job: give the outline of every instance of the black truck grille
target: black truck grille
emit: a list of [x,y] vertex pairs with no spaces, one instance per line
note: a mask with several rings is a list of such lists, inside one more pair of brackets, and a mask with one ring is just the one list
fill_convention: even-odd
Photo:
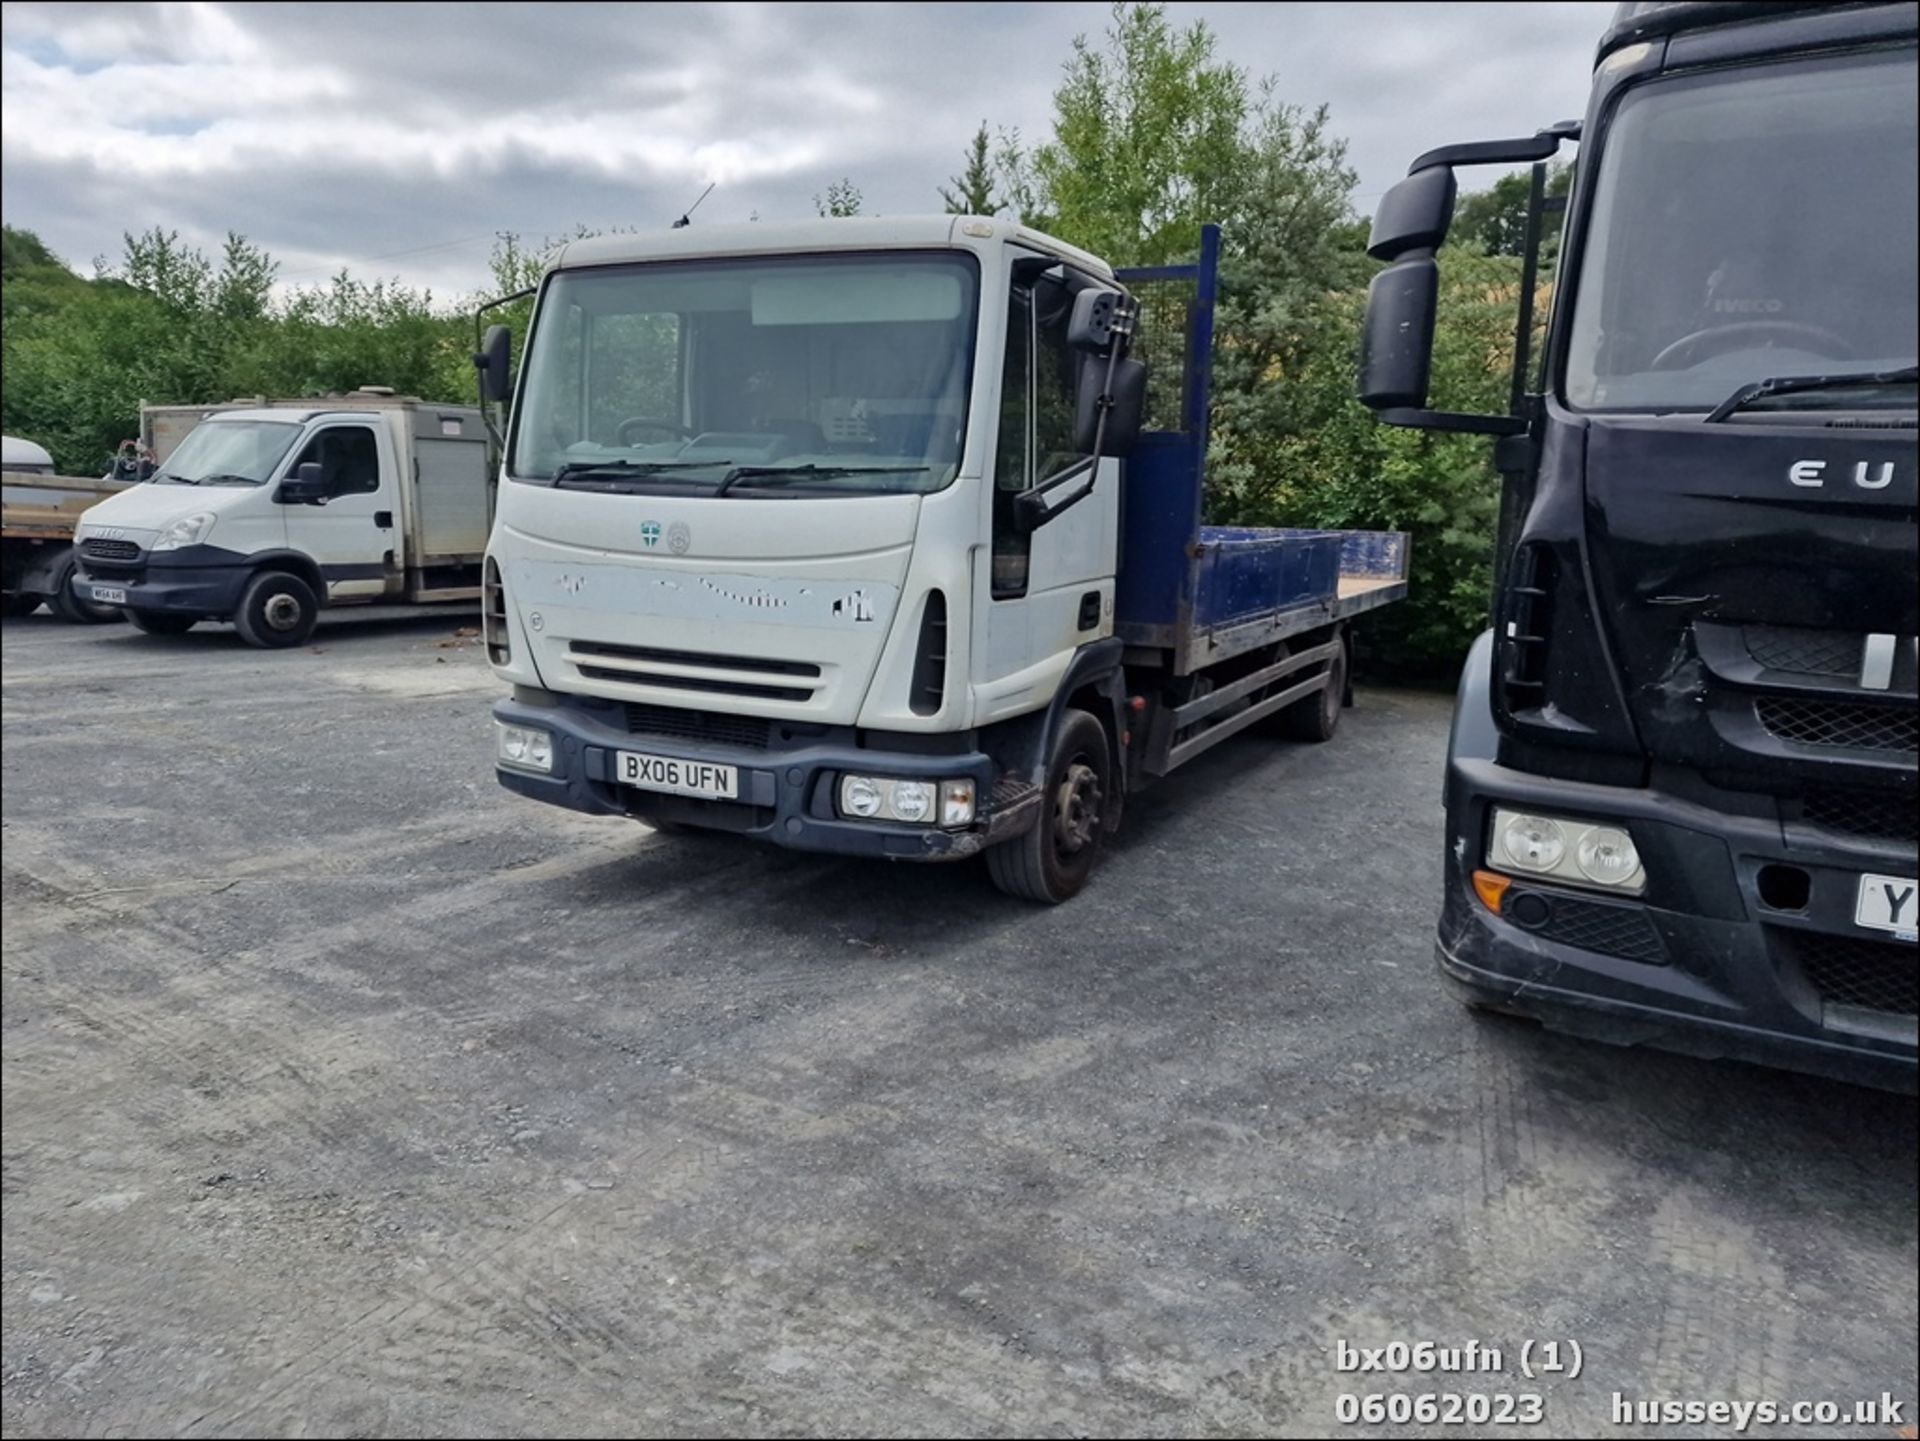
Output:
[[1663,964],[1668,960],[1663,942],[1642,908],[1582,900],[1557,894],[1550,899],[1550,910],[1545,921],[1534,929],[1544,938],[1573,947],[1644,963]]
[[1920,730],[1920,714],[1913,706],[1871,704],[1787,696],[1762,696],[1754,702],[1761,725],[1779,739],[1810,746],[1876,752],[1913,753],[1916,748],[1916,737]]
[[769,741],[770,724],[766,719],[640,703],[627,703],[624,708],[628,732],[638,735],[653,735],[676,740],[765,750]]
[[92,537],[84,540],[81,545],[81,554],[90,559],[125,562],[137,560],[141,553],[140,546],[135,541]]
[[1920,844],[1920,824],[1914,798],[1888,791],[1848,786],[1816,786],[1806,789],[1801,816],[1809,824],[1840,835],[1903,842],[1911,847]]
[[1805,978],[1826,1003],[1907,1016],[1920,1012],[1920,949],[1911,944],[1796,930],[1775,932],[1784,950],[1798,965]]
[[1806,675],[1853,679],[1859,674],[1862,656],[1862,637],[1854,632],[1770,626],[1749,626],[1744,629],[1744,640],[1749,653],[1758,664],[1769,669]]

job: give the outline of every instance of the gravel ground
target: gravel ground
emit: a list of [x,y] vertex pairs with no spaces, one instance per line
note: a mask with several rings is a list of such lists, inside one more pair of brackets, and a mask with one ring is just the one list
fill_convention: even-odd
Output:
[[[508,796],[490,776],[487,669],[448,619],[334,620],[292,654],[248,651],[222,626],[171,640],[40,616],[4,628],[4,1424],[7,1435],[1327,1434],[1342,1393],[1540,1393],[1545,1420],[1530,1426],[1352,1426],[1344,1434],[1585,1435],[1608,1430],[1610,1400],[1900,1399],[1914,1422],[1917,1253],[1914,1100],[1753,1069],[1602,1048],[1462,1011],[1432,978],[1445,697],[1365,689],[1331,748],[1236,740],[1142,797],[1090,892],[1042,911],[997,896],[980,869],[831,861],[572,816]],[[1502,1373],[1343,1375],[1335,1351],[1399,1340],[1500,1346]],[[1581,1375],[1521,1375],[1526,1340],[1580,1343]],[[1894,1426],[1773,1432],[1895,1436]],[[1618,1434],[1726,1434],[1681,1424]]]

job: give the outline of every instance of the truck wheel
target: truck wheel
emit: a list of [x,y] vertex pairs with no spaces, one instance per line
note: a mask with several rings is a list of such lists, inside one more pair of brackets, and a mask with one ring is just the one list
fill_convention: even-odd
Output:
[[1046,904],[1061,903],[1079,892],[1090,877],[1104,832],[1105,811],[1117,800],[1107,733],[1093,716],[1081,710],[1065,711],[1049,759],[1039,820],[1028,833],[986,851],[989,873],[996,887],[1007,894]]
[[1323,689],[1285,709],[1281,714],[1281,732],[1293,739],[1315,743],[1323,743],[1332,739],[1337,729],[1345,697],[1348,669],[1348,650],[1343,642],[1329,663],[1326,683]]
[[8,619],[21,618],[32,614],[40,608],[41,600],[40,596],[23,593],[4,595],[4,610],[0,612]]
[[298,576],[286,572],[262,571],[247,584],[234,618],[239,633],[251,645],[261,648],[282,648],[301,644],[310,636],[317,622],[318,603],[312,588]]
[[50,607],[61,619],[78,624],[96,624],[119,621],[122,616],[120,607],[101,605],[78,595],[72,587],[76,568],[74,559],[70,557],[56,569],[55,588],[50,599]]
[[182,634],[191,629],[197,622],[198,617],[181,614],[127,609],[124,613],[125,617],[136,629],[150,635],[173,635]]

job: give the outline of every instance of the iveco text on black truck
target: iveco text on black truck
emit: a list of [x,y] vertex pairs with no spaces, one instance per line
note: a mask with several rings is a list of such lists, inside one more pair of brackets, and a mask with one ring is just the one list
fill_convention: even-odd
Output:
[[[1604,1039],[1744,1057],[1909,1089],[1916,1074],[1916,859],[1916,8],[1912,5],[1623,5],[1602,43],[1587,117],[1525,139],[1448,147],[1422,156],[1379,206],[1369,251],[1387,263],[1369,295],[1361,396],[1387,423],[1495,434],[1505,483],[1492,626],[1471,651],[1461,683],[1446,774],[1447,859],[1437,960],[1470,1000]],[[1460,165],[1534,163],[1525,304],[1530,303],[1543,204],[1543,162],[1574,138],[1581,142],[1538,386],[1529,386],[1523,312],[1510,416],[1474,416],[1429,409],[1428,369],[1443,244]]]

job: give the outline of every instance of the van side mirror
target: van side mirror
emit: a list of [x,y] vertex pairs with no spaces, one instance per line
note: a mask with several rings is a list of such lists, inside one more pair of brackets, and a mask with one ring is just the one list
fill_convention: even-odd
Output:
[[1431,253],[1420,257],[1401,260],[1375,275],[1369,286],[1362,337],[1358,397],[1371,410],[1426,408],[1437,311],[1439,269]]
[[297,466],[294,472],[281,481],[274,498],[279,504],[317,504],[325,502],[326,493],[322,466],[316,462],[306,462]]
[[1073,437],[1076,451],[1086,454],[1094,453],[1097,438],[1101,456],[1123,458],[1131,452],[1140,432],[1146,392],[1147,368],[1143,362],[1125,358],[1114,363],[1112,370],[1112,406],[1108,409],[1104,434],[1100,429],[1101,400],[1108,381],[1108,365],[1103,361],[1091,358],[1081,362],[1076,390]]
[[1411,253],[1436,251],[1444,243],[1453,217],[1458,184],[1451,166],[1437,166],[1409,175],[1389,189],[1382,198],[1369,233],[1368,254],[1375,259],[1393,261]]
[[473,357],[478,376],[482,398],[498,403],[506,401],[511,394],[512,382],[510,371],[511,331],[506,325],[492,325],[486,330],[481,349]]
[[1090,287],[1076,293],[1067,331],[1067,341],[1070,348],[1081,352],[1104,353],[1112,341],[1114,319],[1122,299],[1119,291],[1098,287]]

